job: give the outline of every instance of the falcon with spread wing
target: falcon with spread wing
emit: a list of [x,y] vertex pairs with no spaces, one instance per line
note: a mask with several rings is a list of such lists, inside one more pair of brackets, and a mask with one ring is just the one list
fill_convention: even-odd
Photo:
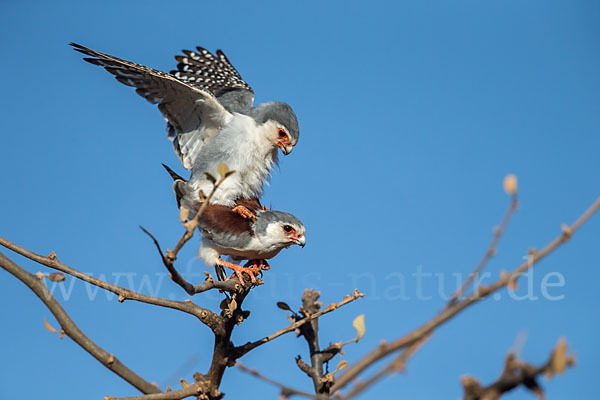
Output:
[[168,138],[173,141],[174,148],[184,167],[191,170],[190,184],[196,191],[210,192],[213,184],[205,172],[216,176],[218,165],[223,162],[236,172],[219,186],[209,202],[232,208],[244,216],[254,218],[254,213],[242,204],[244,200],[258,201],[269,178],[271,169],[278,161],[278,148],[286,155],[291,152],[299,137],[299,127],[295,113],[289,105],[281,102],[270,102],[253,107],[254,94],[252,89],[242,78],[222,51],[218,50],[215,56],[205,49],[198,47],[196,51],[183,51],[184,55],[175,57],[178,62],[177,70],[166,73],[96,51],[75,43],[71,43],[75,50],[88,56],[84,60],[103,67],[121,83],[136,88],[136,92],[151,103],[156,104],[167,122]]

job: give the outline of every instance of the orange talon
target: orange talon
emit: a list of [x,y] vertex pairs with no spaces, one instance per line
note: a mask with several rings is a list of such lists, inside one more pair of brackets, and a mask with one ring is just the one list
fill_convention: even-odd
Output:
[[267,261],[263,259],[264,260],[260,260],[260,266],[262,270],[270,270],[270,266],[268,262]]
[[225,267],[233,270],[235,275],[237,276],[239,280],[241,285],[245,285],[242,273],[247,273],[251,278],[251,282],[254,283],[256,282],[255,272],[256,273],[260,271],[255,268],[249,268],[245,267],[225,261],[219,258],[217,261],[217,264],[223,267]]
[[270,266],[266,260],[262,259],[255,259],[253,260],[249,260],[244,266],[244,267],[248,267],[254,271],[256,273],[260,273],[262,278],[262,271],[265,270],[270,270]]
[[254,222],[256,222],[256,217],[254,213],[250,211],[247,207],[239,205],[232,209],[232,211],[240,215],[244,218],[246,219],[250,219]]
[[261,209],[264,211],[269,211],[269,208],[263,205],[262,204]]

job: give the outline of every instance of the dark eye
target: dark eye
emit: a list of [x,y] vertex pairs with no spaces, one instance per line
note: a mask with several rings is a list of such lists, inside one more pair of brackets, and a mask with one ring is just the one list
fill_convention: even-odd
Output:
[[289,225],[285,225],[284,224],[283,229],[286,233],[289,233],[293,231],[294,229]]
[[278,134],[279,138],[283,139],[287,139],[287,135],[285,131],[283,129],[279,129],[278,132]]

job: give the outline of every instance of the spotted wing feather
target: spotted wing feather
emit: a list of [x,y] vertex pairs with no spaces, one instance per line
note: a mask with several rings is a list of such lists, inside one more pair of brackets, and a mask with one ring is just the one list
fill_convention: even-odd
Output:
[[228,111],[238,111],[252,108],[254,97],[252,88],[246,83],[227,57],[221,50],[217,50],[216,56],[211,53],[207,50],[201,47],[197,47],[195,51],[183,50],[184,55],[175,56],[177,63],[177,69],[170,72],[173,76],[191,85],[208,90],[215,95]]

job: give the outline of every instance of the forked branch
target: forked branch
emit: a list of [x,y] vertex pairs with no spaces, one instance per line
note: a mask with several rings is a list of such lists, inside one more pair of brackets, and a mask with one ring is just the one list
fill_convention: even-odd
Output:
[[496,400],[506,393],[511,391],[521,385],[536,395],[540,400],[544,398],[544,392],[538,381],[539,376],[542,375],[549,379],[556,374],[562,374],[568,367],[572,367],[575,363],[575,355],[567,355],[567,345],[565,339],[561,338],[552,352],[547,362],[537,367],[532,364],[518,360],[517,355],[511,352],[507,355],[502,372],[499,378],[488,386],[482,386],[478,380],[470,376],[465,376],[460,379],[464,390],[464,400]]
[[384,343],[378,346],[353,365],[347,368],[340,376],[331,389],[332,394],[341,389],[353,381],[366,369],[379,360],[395,352],[409,347],[428,336],[439,327],[470,306],[489,296],[495,292],[515,282],[518,277],[537,264],[549,254],[571,238],[576,231],[600,208],[600,197],[570,226],[563,225],[561,234],[540,250],[534,250],[530,251],[528,259],[511,272],[503,274],[500,279],[488,286],[481,286],[464,299],[457,302],[445,308],[433,318],[418,328],[390,343]]

